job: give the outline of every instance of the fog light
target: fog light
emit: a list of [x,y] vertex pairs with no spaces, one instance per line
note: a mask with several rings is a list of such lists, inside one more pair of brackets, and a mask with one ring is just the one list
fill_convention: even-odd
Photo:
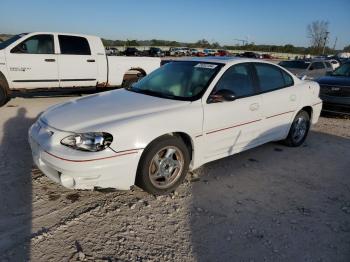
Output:
[[61,174],[60,178],[61,184],[65,187],[70,188],[74,188],[75,184],[75,180],[70,176],[62,174]]

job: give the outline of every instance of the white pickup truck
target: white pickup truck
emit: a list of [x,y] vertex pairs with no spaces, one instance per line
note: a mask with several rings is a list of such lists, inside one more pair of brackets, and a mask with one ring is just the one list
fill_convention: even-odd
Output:
[[148,74],[160,66],[160,59],[147,57],[126,57],[106,56],[105,49],[100,38],[95,36],[48,32],[34,32],[36,33],[19,34],[5,41],[0,43],[0,107],[8,101],[11,90],[20,89],[54,88],[77,87],[101,87],[127,85],[137,77],[129,77],[133,73],[140,77]]

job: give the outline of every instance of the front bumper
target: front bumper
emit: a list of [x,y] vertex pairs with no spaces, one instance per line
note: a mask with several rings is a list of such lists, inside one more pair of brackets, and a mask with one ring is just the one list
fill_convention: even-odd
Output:
[[46,150],[40,145],[40,137],[36,137],[35,131],[32,127],[29,131],[29,142],[31,147],[33,159],[36,166],[49,178],[53,181],[60,184],[65,187],[71,189],[94,189],[95,187],[102,188],[115,188],[121,190],[128,190],[134,184],[136,175],[137,167],[142,151],[143,150],[128,150],[99,158],[89,159],[76,159],[69,155],[57,155],[54,151]]
[[327,112],[339,113],[343,113],[350,114],[350,97],[340,97],[332,96],[322,95],[320,96],[323,101],[323,105],[322,111]]

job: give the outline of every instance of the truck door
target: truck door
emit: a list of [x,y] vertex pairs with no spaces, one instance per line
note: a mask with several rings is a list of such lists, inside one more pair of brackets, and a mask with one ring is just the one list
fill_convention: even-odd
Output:
[[73,87],[92,86],[96,86],[98,73],[96,57],[92,52],[88,41],[86,38],[78,36],[64,35],[58,35],[58,40],[60,48],[60,53],[58,56],[58,63],[59,71],[60,87]]
[[14,47],[6,52],[6,60],[10,77],[9,81],[11,81],[14,88],[24,88],[28,89],[41,88],[59,87],[57,55],[55,53],[54,36],[50,34],[38,34],[30,37],[24,40]]

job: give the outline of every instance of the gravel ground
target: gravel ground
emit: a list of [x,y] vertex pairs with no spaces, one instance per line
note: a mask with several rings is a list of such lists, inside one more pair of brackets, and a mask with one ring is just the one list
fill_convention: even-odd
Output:
[[207,164],[188,176],[187,180],[174,194],[155,198],[137,188],[122,192],[70,191],[52,182],[33,166],[27,138],[27,130],[39,113],[50,105],[70,99],[70,97],[58,95],[51,97],[25,95],[12,100],[0,110],[0,178],[0,261],[222,261],[350,261],[350,119],[322,117],[317,125],[313,127],[305,144],[299,148],[289,148],[277,143],[271,143],[243,153]]

